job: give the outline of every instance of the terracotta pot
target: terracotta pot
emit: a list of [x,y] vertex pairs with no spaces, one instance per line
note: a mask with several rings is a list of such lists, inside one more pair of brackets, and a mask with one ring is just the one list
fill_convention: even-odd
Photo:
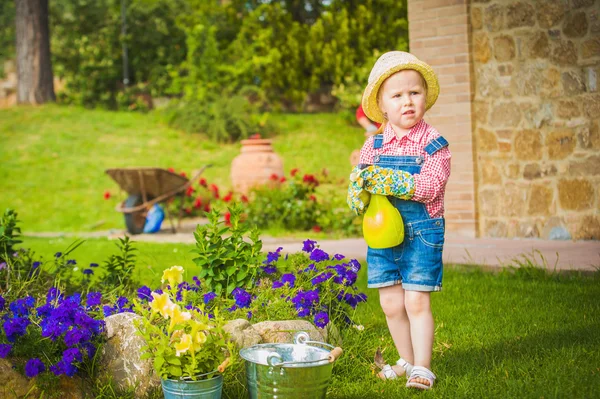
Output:
[[272,140],[268,139],[250,139],[241,141],[242,146],[241,154],[234,158],[231,165],[231,179],[234,191],[247,195],[251,188],[270,182],[271,175],[275,175],[282,177],[284,173],[283,168],[283,162],[279,156],[273,152],[272,144]]

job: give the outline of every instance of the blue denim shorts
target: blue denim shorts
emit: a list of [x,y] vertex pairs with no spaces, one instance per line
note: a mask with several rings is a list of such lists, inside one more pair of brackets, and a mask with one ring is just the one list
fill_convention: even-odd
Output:
[[442,254],[444,242],[444,219],[438,218],[414,222],[405,223],[405,237],[403,242],[395,247],[383,249],[374,249],[369,247],[367,252],[368,274],[368,288],[380,288],[398,284],[402,284],[403,289],[415,291],[440,291],[442,287],[443,266],[442,259]]

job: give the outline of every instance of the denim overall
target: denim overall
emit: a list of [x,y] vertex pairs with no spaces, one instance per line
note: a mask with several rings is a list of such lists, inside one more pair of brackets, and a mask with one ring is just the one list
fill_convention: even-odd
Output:
[[[376,249],[369,247],[367,252],[368,274],[368,288],[378,288],[401,284],[404,290],[425,291],[441,291],[443,275],[442,254],[444,239],[445,224],[443,218],[431,218],[424,204],[416,201],[398,199],[392,196],[387,196],[388,200],[398,209],[403,219],[405,231],[404,241],[399,246],[383,249]],[[403,156],[375,155],[372,164],[395,170],[401,170],[414,174],[420,173],[422,165],[425,159],[422,155]],[[432,140],[424,149],[427,154],[432,155],[449,144],[442,136]],[[380,149],[383,144],[383,134],[374,136],[374,149]]]

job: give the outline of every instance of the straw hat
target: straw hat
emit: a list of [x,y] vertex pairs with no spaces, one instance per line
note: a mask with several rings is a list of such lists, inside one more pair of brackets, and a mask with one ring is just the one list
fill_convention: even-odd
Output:
[[439,94],[439,83],[434,71],[430,66],[413,55],[409,53],[400,51],[392,51],[384,54],[379,57],[370,73],[367,86],[363,94],[362,101],[362,106],[365,113],[370,120],[380,123],[384,121],[384,116],[378,105],[378,96],[379,90],[384,81],[398,71],[409,69],[415,70],[421,74],[426,82],[427,86],[426,107],[427,110],[433,106]]

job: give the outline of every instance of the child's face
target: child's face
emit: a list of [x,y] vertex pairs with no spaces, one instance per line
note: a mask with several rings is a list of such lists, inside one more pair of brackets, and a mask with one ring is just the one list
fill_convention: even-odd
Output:
[[425,113],[426,107],[426,89],[424,86],[423,79],[417,71],[411,70],[404,70],[394,74],[385,81],[382,85],[379,94],[379,105],[382,111],[387,114],[387,118],[392,125],[404,131],[410,129],[422,119]]

